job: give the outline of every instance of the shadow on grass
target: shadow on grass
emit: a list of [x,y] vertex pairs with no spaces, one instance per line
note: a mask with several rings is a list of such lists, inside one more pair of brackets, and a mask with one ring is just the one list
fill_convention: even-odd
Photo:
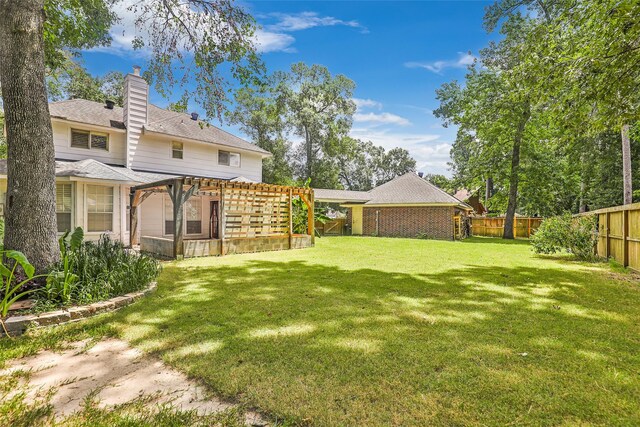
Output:
[[176,264],[165,267],[157,294],[114,316],[125,338],[199,378],[223,395],[242,399],[268,413],[297,423],[307,419],[320,425],[341,424],[502,424],[519,420],[529,424],[572,422],[609,422],[615,417],[619,420],[637,420],[638,369],[640,365],[637,353],[640,311],[637,285],[609,280],[590,270],[527,267],[503,268],[474,265],[435,274],[400,274],[370,269],[350,270],[298,261],[281,262],[249,260],[237,266],[186,267]]
[[504,239],[500,237],[488,237],[472,236],[461,241],[464,243],[474,243],[472,244],[481,243],[499,244],[508,245],[530,245],[530,240],[525,238],[509,239]]

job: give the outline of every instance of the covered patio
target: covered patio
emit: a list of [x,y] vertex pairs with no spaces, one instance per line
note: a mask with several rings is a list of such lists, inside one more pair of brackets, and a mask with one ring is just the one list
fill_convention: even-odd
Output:
[[[307,188],[196,177],[175,177],[136,186],[130,189],[130,210],[129,217],[132,248],[138,246],[140,250],[176,259],[199,256],[224,255],[233,253],[256,252],[310,247],[314,245],[314,196],[313,189]],[[145,215],[140,215],[140,205],[150,196],[157,193],[168,194],[173,210],[172,220],[168,223],[172,231],[170,237],[147,236],[141,235],[139,224],[145,220]],[[192,196],[207,196],[211,206],[209,212],[209,238],[187,239],[184,234],[184,205]],[[294,198],[300,198],[307,207],[307,225],[305,234],[294,234],[293,203]]]

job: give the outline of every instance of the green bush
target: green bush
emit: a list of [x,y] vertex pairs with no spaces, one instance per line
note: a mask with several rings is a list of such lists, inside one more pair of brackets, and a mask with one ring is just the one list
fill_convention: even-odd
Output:
[[596,218],[592,216],[573,217],[571,214],[567,213],[560,216],[552,217],[544,220],[539,228],[530,239],[535,253],[550,254],[566,251],[576,256],[576,258],[583,260],[594,260],[596,257],[594,249],[597,242],[596,225]]
[[[139,254],[126,248],[121,242],[113,240],[107,235],[103,235],[97,242],[88,241],[72,245],[65,238],[61,239],[62,259],[60,263],[54,267],[50,274],[47,284],[38,295],[40,307],[45,309],[52,305],[84,304],[107,299],[116,296],[141,290],[157,277],[159,270],[159,262],[150,256]],[[70,286],[65,286],[65,278],[72,276],[74,279]]]

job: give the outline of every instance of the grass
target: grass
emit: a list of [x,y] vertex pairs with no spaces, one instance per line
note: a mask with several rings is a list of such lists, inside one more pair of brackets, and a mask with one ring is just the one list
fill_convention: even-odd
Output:
[[608,265],[577,263],[566,257],[541,257],[533,255],[527,242],[476,238],[461,242],[349,237],[318,239],[313,249],[197,259],[165,264],[157,292],[147,299],[108,316],[10,341],[0,341],[0,360],[60,345],[61,338],[92,337],[115,333],[207,384],[213,391],[260,410],[282,424],[345,425],[636,425],[640,424],[640,287],[632,275]]

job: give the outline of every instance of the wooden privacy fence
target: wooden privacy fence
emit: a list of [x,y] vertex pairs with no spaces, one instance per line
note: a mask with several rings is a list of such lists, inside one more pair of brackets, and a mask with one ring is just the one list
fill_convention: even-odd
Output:
[[[502,237],[504,229],[505,217],[472,217],[472,229],[471,234],[474,236],[497,237]],[[514,237],[529,238],[539,227],[543,219],[539,217],[516,217],[514,220]]]
[[346,218],[336,218],[324,223],[317,221],[315,225],[316,229],[320,235],[325,236],[340,236],[345,234],[345,228]]
[[607,208],[585,213],[579,215],[586,216],[595,215],[597,219],[597,224],[598,236],[596,250],[598,255],[605,258],[612,258],[624,266],[640,271],[640,203]]

